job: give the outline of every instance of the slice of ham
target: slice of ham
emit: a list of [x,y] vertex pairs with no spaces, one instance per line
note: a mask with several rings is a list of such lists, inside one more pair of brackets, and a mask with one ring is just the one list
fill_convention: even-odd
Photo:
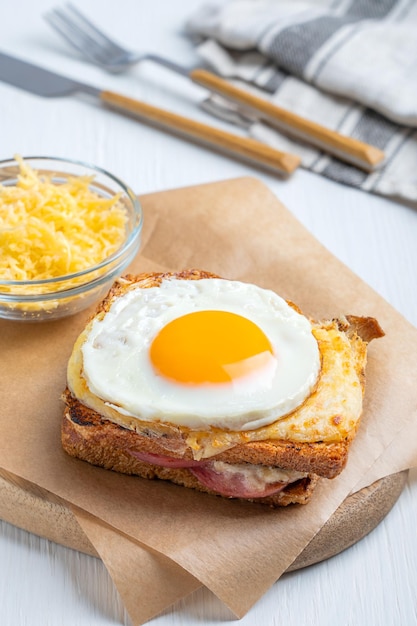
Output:
[[277,493],[285,488],[289,484],[286,482],[282,482],[254,484],[248,472],[234,470],[233,472],[223,471],[220,472],[215,469],[213,463],[208,463],[202,466],[190,468],[190,472],[198,479],[201,484],[213,491],[227,497],[246,498],[258,498],[263,497]]
[[244,498],[259,498],[277,493],[285,488],[290,483],[286,482],[262,483],[261,481],[255,482],[251,479],[250,472],[242,470],[240,471],[234,467],[232,471],[224,470],[220,472],[212,461],[198,461],[186,459],[181,459],[149,453],[141,452],[130,450],[130,454],[136,458],[144,462],[163,467],[175,469],[188,469],[198,480],[203,485],[212,491],[227,497]]

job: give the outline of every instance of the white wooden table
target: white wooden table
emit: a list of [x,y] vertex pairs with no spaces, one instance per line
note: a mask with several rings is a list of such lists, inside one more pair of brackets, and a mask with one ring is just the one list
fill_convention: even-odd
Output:
[[[417,326],[417,210],[403,205],[345,187],[300,170],[288,182],[282,180],[89,103],[78,97],[45,100],[0,83],[0,159],[18,155],[54,155],[92,162],[118,175],[140,194],[255,174],[314,234],[331,251],[388,300],[411,322]],[[241,625],[325,626],[329,624],[359,626],[411,626],[417,623],[417,471],[411,471],[407,487],[388,517],[360,543],[328,561],[283,577],[241,621]],[[130,623],[110,578],[101,561],[51,543],[0,521],[0,625],[5,626],[100,626]],[[74,57],[43,20],[42,14],[54,5],[52,0],[3,0],[0,24],[0,49],[95,85],[110,88],[191,117],[228,128],[199,110],[197,104],[204,91],[147,62],[123,76],[110,76]],[[196,4],[195,0],[153,0],[149,2],[83,0],[81,8],[133,48],[158,51],[190,66],[196,61],[191,44],[181,33],[183,23]],[[151,622],[155,625],[230,624],[231,614],[210,592],[202,589]]]

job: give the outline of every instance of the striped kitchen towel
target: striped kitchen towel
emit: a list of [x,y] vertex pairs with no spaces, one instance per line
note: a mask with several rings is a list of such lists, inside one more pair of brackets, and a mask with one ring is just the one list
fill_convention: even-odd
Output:
[[188,32],[199,37],[198,53],[218,74],[269,98],[278,105],[340,132],[376,146],[386,152],[384,167],[370,174],[322,153],[258,121],[244,117],[233,105],[216,96],[209,97],[203,104],[204,108],[214,114],[247,128],[250,135],[279,149],[301,155],[303,167],[331,179],[368,191],[417,204],[417,0],[234,0],[224,3],[204,6],[193,15],[187,25]]

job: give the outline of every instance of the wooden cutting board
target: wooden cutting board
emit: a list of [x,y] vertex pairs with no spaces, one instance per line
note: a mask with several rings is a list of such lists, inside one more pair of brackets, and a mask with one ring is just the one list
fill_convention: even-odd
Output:
[[[286,571],[294,571],[332,557],[357,542],[375,528],[391,509],[400,495],[406,483],[408,470],[384,478],[363,489],[347,498],[293,563]],[[0,475],[0,518],[18,527],[62,545],[96,557],[97,553],[66,504],[55,496],[3,471]]]

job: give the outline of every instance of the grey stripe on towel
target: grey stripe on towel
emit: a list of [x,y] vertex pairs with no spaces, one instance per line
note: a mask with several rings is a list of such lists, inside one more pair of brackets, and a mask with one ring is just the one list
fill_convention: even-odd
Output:
[[[306,65],[322,46],[343,27],[351,23],[360,22],[364,19],[380,19],[388,15],[396,4],[398,0],[367,0],[355,0],[348,6],[344,15],[329,15],[320,17],[301,23],[290,26],[282,30],[265,45],[260,41],[259,46],[267,56],[274,60],[279,67],[297,76],[302,76]],[[272,25],[263,37],[268,36],[268,32],[274,29],[277,25]],[[354,31],[350,31],[349,37],[354,36]]]

